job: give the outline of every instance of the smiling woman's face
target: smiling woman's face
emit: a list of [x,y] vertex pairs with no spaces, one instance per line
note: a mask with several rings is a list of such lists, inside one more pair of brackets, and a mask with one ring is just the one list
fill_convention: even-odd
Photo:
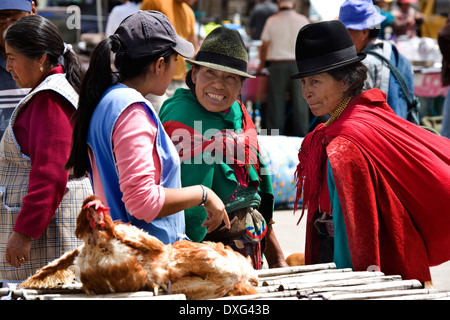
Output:
[[348,89],[348,85],[341,81],[335,80],[329,73],[326,72],[307,77],[301,79],[303,94],[303,96],[307,101],[310,107],[312,113],[316,116],[323,116],[332,113],[343,99],[345,91]]
[[236,100],[241,91],[243,82],[240,76],[231,73],[220,71],[206,67],[193,66],[192,71],[192,81],[195,85],[196,96],[201,105],[207,110],[211,112],[221,112],[227,110]]

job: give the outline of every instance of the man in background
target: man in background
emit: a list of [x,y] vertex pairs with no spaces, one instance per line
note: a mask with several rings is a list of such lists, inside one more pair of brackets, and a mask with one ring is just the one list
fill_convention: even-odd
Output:
[[270,0],[260,0],[259,3],[254,6],[250,13],[248,25],[250,35],[253,40],[259,40],[265,23],[268,18],[277,12],[278,12],[278,8],[277,4]]
[[261,36],[262,43],[260,51],[260,64],[257,69],[258,74],[268,63],[270,72],[268,82],[267,102],[264,119],[265,127],[269,130],[279,130],[279,134],[286,134],[286,94],[289,93],[292,110],[292,135],[303,137],[308,133],[309,127],[309,107],[302,95],[302,89],[296,80],[290,79],[290,76],[298,72],[295,57],[295,48],[297,36],[300,29],[309,22],[308,18],[300,14],[295,11],[295,0],[277,0],[279,11],[267,19],[263,30]]
[[105,33],[106,37],[108,37],[114,34],[117,28],[124,19],[130,15],[140,10],[142,0],[124,0],[122,4],[117,5],[113,7],[110,13],[109,13],[105,29]]
[[[346,0],[340,7],[339,19],[346,27],[355,45],[357,52],[367,53],[367,57],[362,62],[369,68],[368,77],[365,86],[365,90],[373,88],[378,88],[387,95],[387,102],[398,116],[413,122],[417,122],[417,111],[408,106],[407,94],[414,96],[414,76],[412,68],[407,58],[401,54],[393,43],[378,38],[380,25],[386,18],[378,12],[371,0]],[[408,92],[406,93],[388,65],[380,56],[386,57],[398,71],[403,78],[407,88],[405,88]]]
[[1,0],[0,3],[0,138],[1,138],[8,124],[12,112],[20,100],[25,96],[29,89],[19,89],[10,72],[6,71],[6,62],[7,58],[5,50],[3,35],[6,29],[16,21],[25,16],[36,14],[36,6],[34,1],[28,0]]

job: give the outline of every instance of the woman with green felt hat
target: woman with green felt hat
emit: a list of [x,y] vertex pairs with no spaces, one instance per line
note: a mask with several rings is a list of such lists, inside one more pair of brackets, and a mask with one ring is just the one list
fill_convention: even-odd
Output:
[[271,180],[267,174],[260,153],[255,126],[244,105],[237,100],[241,92],[244,79],[254,77],[247,73],[248,54],[238,31],[219,26],[207,36],[194,59],[186,59],[193,68],[187,73],[186,80],[189,89],[178,89],[172,98],[166,100],[161,109],[159,115],[166,131],[174,142],[181,158],[181,178],[183,187],[199,183],[209,187],[224,201],[231,224],[231,229],[219,228],[208,235],[199,218],[207,213],[200,207],[185,210],[186,230],[188,237],[194,241],[211,241],[222,242],[251,259],[255,269],[261,269],[263,252],[270,267],[287,266],[282,252],[271,227],[274,204]]

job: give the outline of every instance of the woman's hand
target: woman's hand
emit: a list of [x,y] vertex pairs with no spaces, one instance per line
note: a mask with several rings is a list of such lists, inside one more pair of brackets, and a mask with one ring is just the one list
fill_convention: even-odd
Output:
[[25,262],[30,260],[31,238],[23,234],[13,231],[10,237],[6,246],[6,251],[5,253],[7,262],[11,265],[17,268],[21,267]]
[[227,213],[225,209],[225,206],[220,198],[210,189],[204,186],[202,186],[206,189],[207,195],[207,199],[204,205],[206,211],[209,218],[205,220],[202,225],[203,227],[207,227],[207,233],[211,232],[218,228],[223,221],[228,229],[230,228],[230,221]]

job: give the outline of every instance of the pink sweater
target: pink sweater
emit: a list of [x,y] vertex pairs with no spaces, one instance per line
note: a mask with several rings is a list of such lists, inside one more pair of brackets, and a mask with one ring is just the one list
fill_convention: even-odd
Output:
[[[159,185],[160,179],[161,164],[155,146],[155,139],[157,132],[157,128],[155,122],[148,115],[143,105],[137,103],[128,107],[120,116],[114,128],[112,140],[113,144],[113,150],[119,175],[120,188],[123,194],[122,200],[130,214],[139,219],[151,222],[161,210],[165,200],[165,195],[164,188]],[[91,150],[89,150],[92,168],[92,175],[94,193],[98,196],[106,203],[104,192],[96,165],[94,156]]]

